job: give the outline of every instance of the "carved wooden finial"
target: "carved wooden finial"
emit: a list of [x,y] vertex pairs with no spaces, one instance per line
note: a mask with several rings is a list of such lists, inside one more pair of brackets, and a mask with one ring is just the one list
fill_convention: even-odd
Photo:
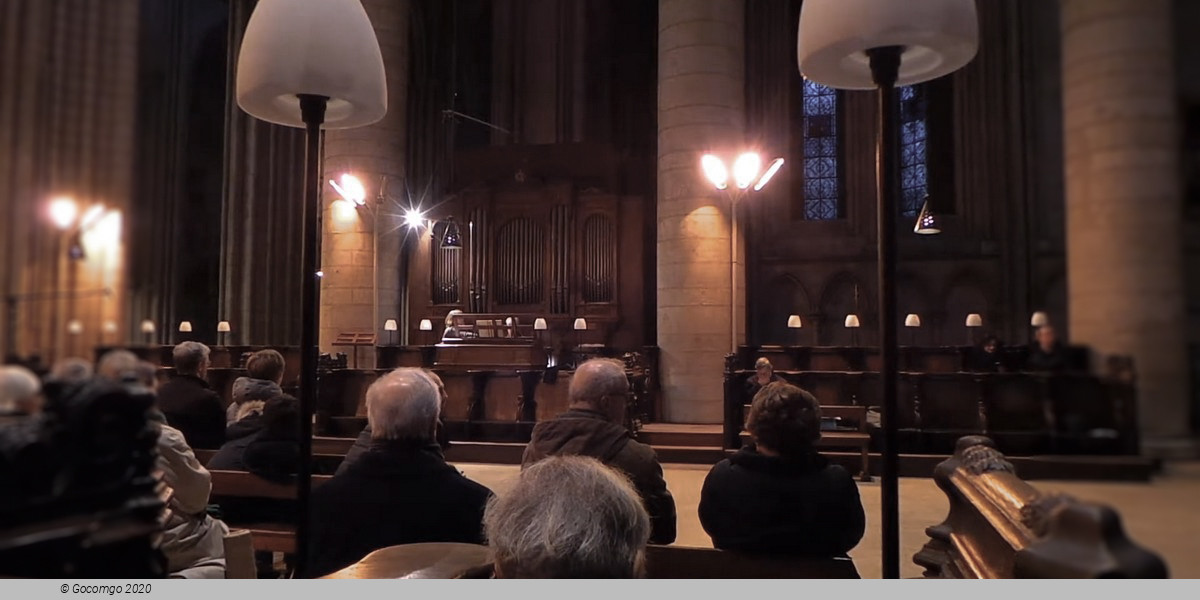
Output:
[[1015,473],[1015,467],[1006,460],[1003,454],[994,448],[994,444],[991,439],[981,436],[965,436],[958,441],[956,452],[962,467],[970,473],[976,475],[991,472],[998,472]]

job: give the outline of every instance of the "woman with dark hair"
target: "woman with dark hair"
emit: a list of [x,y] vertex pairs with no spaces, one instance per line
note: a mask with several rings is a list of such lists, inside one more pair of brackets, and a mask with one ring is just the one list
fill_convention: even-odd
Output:
[[820,437],[821,414],[818,402],[810,393],[788,383],[772,382],[763,387],[754,398],[745,425],[754,442],[713,467],[704,481],[699,506],[700,521],[716,548],[753,553],[826,556],[843,556],[861,540],[865,527],[865,515],[856,485],[851,475],[841,466],[832,464],[815,450],[814,444]]

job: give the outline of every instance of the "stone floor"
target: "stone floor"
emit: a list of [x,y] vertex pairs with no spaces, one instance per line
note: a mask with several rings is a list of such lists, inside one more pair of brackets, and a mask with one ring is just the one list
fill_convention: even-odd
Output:
[[[1063,492],[1084,500],[1098,501],[1113,506],[1121,515],[1128,535],[1137,542],[1159,553],[1167,562],[1172,576],[1178,578],[1200,578],[1200,516],[1196,508],[1200,499],[1200,462],[1170,463],[1162,476],[1149,483],[1057,481],[1036,481],[1034,486],[1042,490]],[[924,528],[941,521],[947,513],[947,500],[931,479],[904,478],[900,481],[901,513],[902,576],[919,577],[922,570],[910,559],[925,542]],[[711,547],[711,542],[699,524],[697,513],[700,489],[709,467],[697,465],[667,464],[665,470],[668,486],[676,498],[679,523],[676,545]],[[880,488],[877,480],[873,483],[860,483],[860,492],[867,515],[867,532],[862,541],[851,553],[863,578],[880,577],[880,533],[879,526]],[[518,469],[515,465],[458,464],[468,476],[486,485],[499,495],[507,492]]]

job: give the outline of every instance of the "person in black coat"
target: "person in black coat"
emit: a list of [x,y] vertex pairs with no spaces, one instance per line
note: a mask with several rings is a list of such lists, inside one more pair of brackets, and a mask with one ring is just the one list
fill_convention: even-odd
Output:
[[225,440],[225,411],[219,394],[211,388],[205,379],[210,362],[210,350],[206,345],[188,340],[174,347],[173,358],[175,374],[157,389],[159,405],[169,425],[181,431],[190,447],[204,449],[216,449],[221,447]]
[[366,406],[374,443],[356,462],[313,491],[309,569],[301,576],[319,576],[334,572],[358,561],[371,552],[392,545],[428,542],[484,543],[481,520],[492,491],[460,474],[453,466],[446,463],[435,440],[435,429],[440,410],[440,397],[434,384],[417,368],[399,368],[379,379],[366,392]]
[[[372,445],[373,441],[372,429],[369,423],[360,433],[336,469],[335,474],[341,474],[366,453]],[[448,399],[443,380],[436,373],[423,369],[418,371],[418,375],[427,376],[437,389],[441,400],[440,410],[444,408]],[[439,416],[435,437],[437,443],[443,452],[449,449],[450,441],[444,424]]]
[[1025,370],[1030,371],[1056,372],[1065,370],[1067,366],[1066,353],[1062,345],[1058,340],[1054,328],[1050,325],[1044,325],[1037,330],[1034,342],[1026,359]]
[[842,467],[831,463],[812,446],[820,437],[820,410],[818,402],[810,393],[788,383],[770,383],[755,396],[745,425],[755,442],[714,466],[704,480],[699,506],[699,520],[716,548],[740,552],[778,555],[843,556],[861,540],[865,529],[865,515],[856,485],[851,475]]
[[968,370],[972,372],[979,372],[992,373],[1004,371],[1000,340],[995,336],[988,336],[978,348],[972,348],[968,356]]
[[766,357],[759,357],[755,363],[755,373],[747,377],[743,385],[744,389],[744,397],[746,402],[750,402],[762,387],[773,382],[782,382],[785,380],[775,373],[772,363]]

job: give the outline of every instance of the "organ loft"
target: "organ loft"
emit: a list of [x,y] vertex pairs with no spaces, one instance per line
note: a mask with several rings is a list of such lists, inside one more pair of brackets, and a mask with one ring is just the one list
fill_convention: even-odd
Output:
[[[3,0],[0,12],[0,256],[0,352],[0,504],[0,574],[15,577],[337,577],[964,578],[1200,576],[1186,546],[1200,531],[1176,501],[1196,488],[1200,402],[1200,76],[1199,5],[1181,0],[913,0],[911,10],[874,0],[106,0]],[[567,532],[575,516],[554,495],[580,494],[575,511],[612,509],[621,527]],[[559,535],[604,549],[595,555],[554,542]]]

